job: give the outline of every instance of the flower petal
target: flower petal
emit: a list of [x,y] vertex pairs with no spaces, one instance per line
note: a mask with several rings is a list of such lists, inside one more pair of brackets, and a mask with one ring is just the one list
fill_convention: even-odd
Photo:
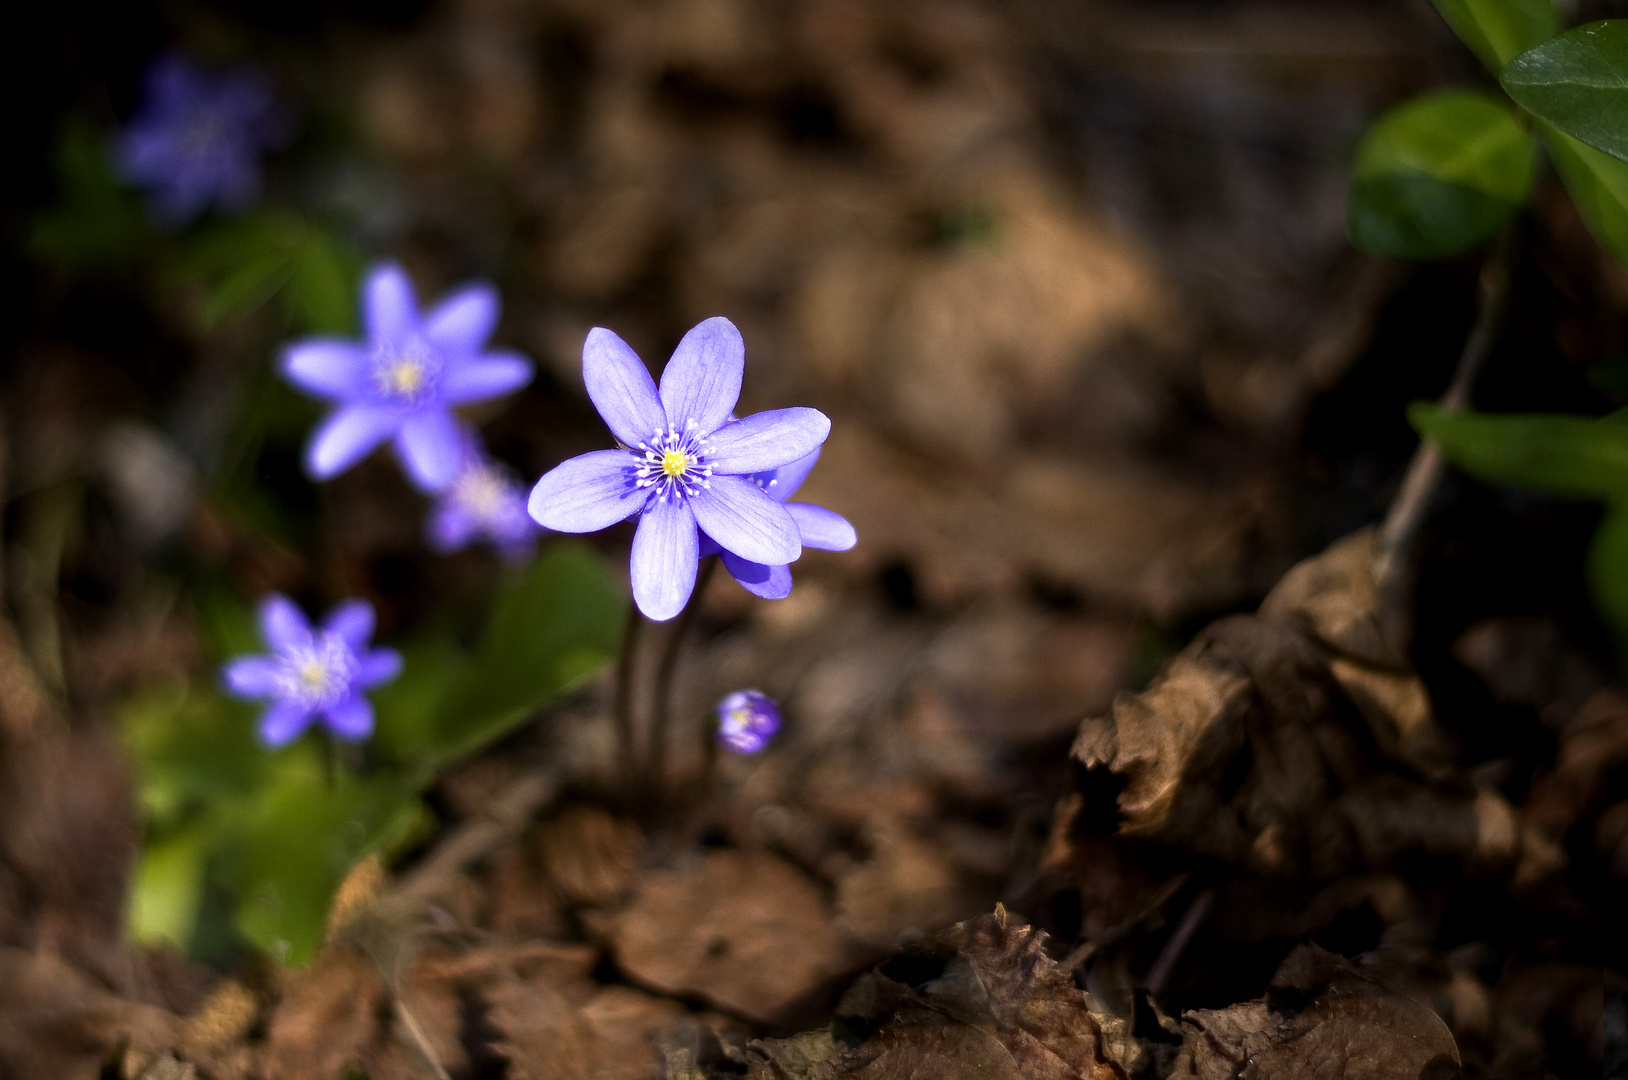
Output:
[[277,652],[286,653],[292,650],[308,648],[312,641],[311,627],[303,611],[289,597],[276,593],[272,593],[263,598],[259,605],[258,615],[261,632],[267,643]]
[[399,407],[378,405],[351,405],[342,407],[329,415],[318,428],[307,447],[305,466],[308,475],[317,480],[327,480],[353,466],[393,434],[400,425],[405,414]]
[[365,739],[374,730],[374,711],[370,701],[359,695],[353,695],[324,709],[324,725],[340,740],[353,742]]
[[502,304],[497,291],[489,284],[477,283],[465,286],[442,300],[424,316],[423,332],[432,343],[442,349],[455,354],[477,354],[496,327]]
[[713,476],[710,487],[699,490],[690,500],[698,524],[723,548],[745,559],[770,565],[782,565],[797,560],[801,546],[796,526],[783,506],[771,498],[749,480],[736,476]]
[[528,502],[528,513],[538,524],[557,531],[576,533],[597,531],[630,517],[644,507],[649,498],[649,490],[637,486],[633,468],[635,460],[629,452],[620,449],[594,452],[569,459],[545,474],[532,489]]
[[614,436],[625,445],[632,447],[646,442],[667,426],[667,417],[649,372],[633,350],[613,331],[596,327],[589,332],[583,348],[583,373],[585,386],[590,398]]
[[775,469],[801,459],[819,447],[830,433],[830,421],[825,415],[812,408],[792,408],[757,413],[723,426],[711,435],[706,452],[707,463],[718,474],[749,474]]
[[663,502],[657,500],[641,518],[631,548],[631,580],[634,599],[641,611],[651,620],[662,621],[678,616],[690,598],[697,574],[698,548],[696,520],[688,505],[678,498]]
[[784,503],[796,491],[819,458],[822,449],[818,447],[807,455],[779,468],[760,473],[752,478],[775,500]]
[[457,475],[464,449],[463,436],[451,413],[441,408],[430,408],[410,414],[397,431],[396,450],[411,480],[424,492],[437,492],[448,486]]
[[448,366],[441,379],[440,388],[442,399],[448,404],[455,405],[485,400],[507,394],[526,385],[533,378],[534,370],[531,361],[520,354],[511,352],[495,352]]
[[434,507],[426,523],[426,540],[430,547],[439,553],[445,554],[460,550],[469,545],[475,538],[479,526],[474,517],[455,501],[448,499]]
[[724,566],[735,580],[751,593],[766,599],[781,599],[790,594],[792,586],[792,577],[788,566],[770,566],[745,560],[725,550],[721,557]]
[[413,287],[404,270],[396,263],[381,263],[372,268],[364,285],[363,318],[369,342],[376,346],[383,343],[400,341],[417,331],[419,321]]
[[238,657],[228,663],[223,670],[223,680],[228,691],[235,696],[245,698],[261,698],[275,696],[281,684],[280,665],[273,657],[259,655]]
[[367,688],[392,680],[399,675],[403,667],[403,657],[398,651],[388,648],[379,648],[366,653],[360,657],[355,677],[355,685]]
[[718,554],[723,550],[714,540],[703,531],[699,532],[698,558],[703,559],[711,555]]
[[703,321],[689,331],[676,348],[663,373],[660,385],[660,397],[669,424],[682,431],[692,418],[702,433],[710,432],[724,425],[738,400],[744,369],[744,344],[738,329],[726,318],[714,317]]
[[262,742],[269,747],[276,748],[286,745],[304,732],[312,719],[312,712],[304,706],[294,702],[279,702],[270,707],[260,718],[259,733]]
[[857,544],[857,534],[852,525],[840,515],[823,507],[807,503],[788,503],[784,506],[796,525],[804,547],[835,551],[847,551]]
[[364,600],[354,599],[343,602],[331,609],[324,619],[323,629],[340,637],[354,651],[365,647],[374,632],[375,624],[375,614],[372,605]]
[[281,370],[286,379],[301,389],[317,397],[335,401],[347,401],[366,397],[372,389],[367,353],[354,343],[340,339],[319,337],[303,339],[288,346],[282,357]]

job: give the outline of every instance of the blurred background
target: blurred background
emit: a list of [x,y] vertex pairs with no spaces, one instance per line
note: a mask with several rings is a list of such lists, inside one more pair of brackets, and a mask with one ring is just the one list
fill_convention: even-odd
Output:
[[[824,457],[799,494],[851,519],[861,540],[851,553],[807,552],[788,600],[758,601],[726,579],[711,582],[678,686],[683,716],[740,686],[760,686],[786,707],[785,741],[759,763],[724,763],[732,801],[709,844],[777,849],[827,883],[843,955],[778,992],[787,1003],[909,932],[946,925],[1004,900],[1067,941],[1081,931],[1080,897],[1034,884],[1077,723],[1146,680],[1212,618],[1253,609],[1288,567],[1382,515],[1417,444],[1403,408],[1443,392],[1474,314],[1479,258],[1406,265],[1356,253],[1345,232],[1350,157],[1367,124],[1402,97],[1442,84],[1493,85],[1426,0],[893,0],[249,0],[31,4],[11,14],[0,71],[10,166],[0,178],[4,604],[16,630],[0,696],[43,694],[60,713],[64,741],[47,766],[17,755],[0,809],[0,942],[61,953],[108,992],[187,1014],[239,954],[131,958],[121,937],[128,876],[142,829],[114,716],[143,687],[213,677],[217,612],[278,589],[318,610],[348,595],[374,602],[386,642],[482,608],[502,567],[488,550],[438,556],[423,545],[425,503],[384,453],[325,486],[304,479],[299,453],[320,411],[272,373],[282,343],[353,319],[357,275],[373,259],[400,259],[427,300],[473,278],[496,283],[505,303],[496,343],[532,356],[539,376],[520,394],[470,410],[492,451],[530,483],[563,458],[609,444],[580,382],[581,342],[591,326],[612,327],[657,371],[686,328],[719,313],[740,326],[748,352],[742,411],[811,404],[834,420]],[[1492,616],[1543,626],[1568,664],[1609,673],[1611,650],[1589,604],[1581,566],[1599,509],[1451,479],[1427,524],[1414,655],[1467,770],[1489,763],[1515,798],[1555,739],[1478,675],[1463,635]],[[208,67],[253,69],[273,85],[291,134],[264,159],[268,233],[204,244],[152,223],[101,155],[138,108],[148,64],[177,49]],[[1557,183],[1540,180],[1510,315],[1474,397],[1480,409],[1604,413],[1628,400],[1628,274],[1599,249]],[[661,983],[635,945],[572,911],[602,902],[537,852],[507,887],[477,873],[453,914],[493,932],[609,940],[599,982]],[[608,753],[602,680],[431,790],[435,828],[456,822],[540,754],[571,762],[584,806]],[[1229,1003],[1260,989],[1255,969],[1195,975],[1182,1005]],[[629,526],[588,538],[624,583]],[[231,278],[231,244],[276,263],[263,280]],[[1567,0],[1566,22],[1628,14],[1612,0]],[[1350,953],[1380,940],[1377,920],[1344,926]],[[464,1075],[490,1075],[452,1035]]]

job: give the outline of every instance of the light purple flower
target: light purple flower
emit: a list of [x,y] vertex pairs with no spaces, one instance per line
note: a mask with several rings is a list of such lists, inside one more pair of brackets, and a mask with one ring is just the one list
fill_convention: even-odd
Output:
[[339,405],[316,430],[307,448],[305,467],[313,479],[326,480],[349,468],[390,438],[410,478],[422,491],[438,492],[453,482],[463,458],[460,427],[451,410],[454,406],[494,398],[524,386],[533,376],[532,362],[518,353],[483,349],[500,315],[500,297],[488,284],[470,284],[458,290],[421,315],[410,280],[399,266],[388,262],[372,268],[364,285],[361,310],[368,340],[364,343],[329,337],[306,338],[287,347],[280,366],[285,377],[306,392]]
[[244,70],[212,74],[181,55],[169,54],[154,61],[147,71],[145,96],[140,109],[120,133],[115,144],[115,165],[126,182],[149,190],[153,214],[165,224],[182,225],[211,204],[228,211],[243,210],[258,198],[261,186],[259,156],[262,150],[279,142],[283,133],[271,88],[263,78]]
[[259,618],[262,634],[272,651],[268,654],[238,657],[223,668],[224,685],[235,697],[266,700],[270,703],[260,722],[260,738],[273,749],[293,741],[317,718],[339,739],[358,742],[374,730],[374,710],[361,691],[394,679],[403,667],[400,654],[389,648],[367,649],[375,625],[372,605],[360,600],[346,601],[332,610],[320,628],[314,629],[298,606],[282,594],[270,594],[260,603]]
[[737,328],[725,318],[715,316],[693,327],[678,345],[657,386],[635,352],[613,332],[595,327],[585,341],[583,367],[587,392],[621,447],[571,458],[543,476],[531,492],[528,509],[538,524],[563,532],[592,532],[636,515],[639,521],[632,548],[631,575],[634,598],[641,611],[652,620],[670,619],[683,609],[694,589],[702,530],[722,549],[750,562],[779,567],[796,560],[803,546],[796,522],[785,506],[767,495],[751,477],[795,462],[817,449],[829,433],[830,421],[816,409],[798,408],[762,412],[735,421],[730,417],[739,395],[744,366],[744,346]]
[[460,550],[481,539],[489,540],[506,559],[519,559],[530,553],[541,530],[527,514],[525,489],[508,469],[485,454],[478,435],[466,429],[462,432],[463,450],[462,463],[451,484],[441,494],[427,521],[428,542],[435,551],[446,553]]
[[715,711],[719,724],[716,736],[718,743],[731,751],[742,754],[754,754],[760,752],[782,725],[780,710],[774,701],[766,695],[756,690],[741,690],[727,695],[716,704]]
[[[857,535],[852,525],[839,514],[813,504],[787,502],[819,459],[820,451],[817,447],[812,453],[780,468],[752,475],[749,479],[776,500],[783,503],[797,526],[802,547],[836,551],[850,550],[857,542]],[[738,583],[754,594],[767,599],[779,599],[788,596],[793,585],[788,565],[766,565],[746,560],[722,548],[703,532],[698,553],[701,558],[718,552],[725,568]]]

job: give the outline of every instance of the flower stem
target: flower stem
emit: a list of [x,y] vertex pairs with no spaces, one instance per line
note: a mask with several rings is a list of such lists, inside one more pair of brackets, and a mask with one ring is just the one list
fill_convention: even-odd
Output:
[[622,773],[621,781],[625,797],[631,800],[635,797],[638,774],[635,758],[634,731],[632,712],[632,685],[638,640],[645,620],[635,603],[630,600],[627,620],[623,632],[616,672],[613,709],[618,755]]
[[672,687],[683,640],[699,609],[702,597],[719,560],[717,556],[711,556],[702,561],[690,599],[675,621],[661,657],[653,690],[652,722],[649,734],[645,793],[653,813],[659,811],[663,798],[667,730],[670,724]]

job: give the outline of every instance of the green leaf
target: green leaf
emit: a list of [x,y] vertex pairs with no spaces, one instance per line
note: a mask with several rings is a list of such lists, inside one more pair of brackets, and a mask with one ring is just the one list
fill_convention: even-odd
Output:
[[1560,21],[1550,0],[1434,0],[1435,6],[1458,36],[1492,72],[1496,73],[1515,56],[1560,32]]
[[341,772],[329,781],[312,741],[307,739],[278,756],[275,776],[255,798],[241,805],[226,827],[234,838],[225,853],[237,896],[236,925],[246,938],[283,962],[297,966],[307,963],[322,942],[332,897],[347,871],[368,853],[389,847],[412,831],[424,812],[411,779],[397,775],[360,779]]
[[1552,161],[1579,211],[1596,239],[1620,261],[1628,263],[1628,165],[1553,128],[1547,128],[1545,134]]
[[1504,67],[1500,80],[1509,96],[1529,112],[1569,135],[1620,160],[1628,162],[1628,19],[1598,21],[1568,31],[1517,56]]
[[135,193],[119,185],[110,168],[110,151],[105,135],[84,122],[67,121],[60,132],[55,151],[55,168],[59,192],[56,201],[33,219],[28,240],[31,255],[43,261],[72,268],[111,268],[129,263],[152,233]]
[[361,256],[319,225],[287,211],[263,211],[207,228],[193,237],[182,257],[182,273],[203,282],[204,298],[197,317],[206,330],[258,308],[278,297],[296,331],[345,334],[355,330],[354,283],[361,274]]
[[256,739],[256,707],[224,696],[212,687],[180,684],[152,689],[131,699],[120,712],[120,731],[136,765],[139,800],[152,826],[163,827],[194,811],[207,808],[223,800],[249,794],[267,779],[268,757]]
[[209,851],[209,836],[203,824],[195,824],[172,831],[158,840],[149,839],[142,852],[132,880],[126,920],[130,935],[138,943],[149,946],[167,942],[185,950],[189,944],[196,924],[203,893],[205,865]]
[[580,543],[558,542],[507,582],[502,589],[475,653],[456,677],[450,677],[432,715],[416,735],[415,755],[439,762],[455,760],[501,736],[560,693],[593,673],[613,654],[618,645],[627,604],[598,555]]
[[1427,403],[1415,403],[1407,412],[1413,426],[1437,444],[1448,459],[1469,472],[1488,480],[1566,496],[1611,499],[1628,497],[1628,424],[1615,417],[1595,419],[1569,415],[1531,414],[1490,415],[1469,413],[1446,413]]
[[1618,503],[1609,508],[1591,544],[1588,559],[1589,580],[1596,606],[1611,627],[1617,640],[1620,665],[1628,671],[1628,504]]
[[1527,197],[1531,186],[1536,146],[1513,112],[1486,95],[1460,90],[1448,90],[1420,97],[1388,112],[1369,129],[1358,149],[1347,216],[1351,238],[1358,247],[1376,254],[1415,259],[1451,257],[1489,239]]

